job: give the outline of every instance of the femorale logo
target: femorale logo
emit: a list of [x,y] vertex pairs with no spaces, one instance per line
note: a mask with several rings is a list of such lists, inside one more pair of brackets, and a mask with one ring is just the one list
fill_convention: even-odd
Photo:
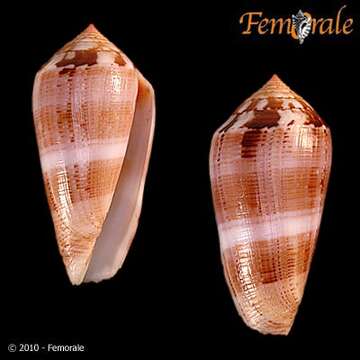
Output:
[[349,35],[353,30],[354,19],[350,17],[345,18],[343,12],[347,5],[343,5],[338,11],[334,18],[315,18],[308,12],[304,12],[301,10],[287,18],[271,18],[263,17],[263,12],[247,12],[241,15],[239,22],[242,28],[241,34],[246,35],[250,35],[254,33],[261,35],[280,35],[285,34],[289,35],[294,39],[298,40],[301,45],[310,34],[331,35]]

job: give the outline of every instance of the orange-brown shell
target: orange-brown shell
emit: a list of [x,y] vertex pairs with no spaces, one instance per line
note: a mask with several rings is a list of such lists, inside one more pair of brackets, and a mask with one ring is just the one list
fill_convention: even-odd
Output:
[[265,334],[287,334],[290,330],[302,297],[319,229],[331,164],[331,143],[330,130],[307,102],[288,88],[278,77],[274,77],[242,104],[224,125],[215,132],[212,142],[210,157],[210,168],[213,199],[220,240],[224,271],[230,290],[239,313],[247,325]]
[[[139,93],[144,94],[142,87],[146,86],[152,91],[151,87],[134,67],[130,60],[91,25],[87,29],[57,52],[41,69],[36,75],[33,94],[33,110],[36,133],[46,191],[60,251],[71,282],[77,285],[83,281],[91,260],[95,244],[101,233],[110,209],[129,146],[129,142],[139,101]],[[146,144],[152,142],[152,130],[149,128]],[[146,159],[142,164],[145,170],[140,176],[145,176],[147,165]],[[144,147],[143,151],[150,152],[150,147]],[[153,113],[148,117],[153,121]]]

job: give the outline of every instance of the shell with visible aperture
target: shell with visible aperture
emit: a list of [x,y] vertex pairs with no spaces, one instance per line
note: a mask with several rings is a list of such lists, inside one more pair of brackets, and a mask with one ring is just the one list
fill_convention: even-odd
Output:
[[210,150],[210,173],[214,206],[219,234],[224,273],[237,310],[247,325],[265,334],[288,334],[293,323],[304,289],[319,230],[331,165],[332,148],[330,130],[310,105],[285,85],[275,74],[271,80],[242,104],[224,125],[215,132]]
[[113,276],[122,265],[136,231],[142,204],[144,186],[153,139],[155,116],[154,92],[151,85],[134,66],[124,53],[102,35],[94,26],[90,25],[87,29],[57,52],[36,74],[33,92],[33,114],[43,176],[59,249],[71,282],[75,284],[92,281],[97,282]]

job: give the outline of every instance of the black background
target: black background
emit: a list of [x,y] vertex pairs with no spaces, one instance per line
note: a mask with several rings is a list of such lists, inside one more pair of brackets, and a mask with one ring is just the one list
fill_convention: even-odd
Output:
[[[3,237],[4,279],[6,283],[5,330],[8,343],[70,344],[77,343],[85,345],[88,353],[102,353],[162,355],[205,355],[219,353],[220,359],[230,352],[239,357],[246,354],[276,351],[277,355],[297,353],[312,346],[323,353],[330,350],[350,351],[357,334],[352,328],[358,321],[358,294],[357,211],[351,206],[358,201],[357,184],[359,117],[359,15],[352,1],[311,1],[295,2],[241,1],[232,6],[225,1],[199,4],[163,2],[131,5],[122,1],[106,4],[78,3],[78,9],[71,3],[49,3],[41,7],[16,5],[2,16],[10,18],[6,29],[8,44],[2,73],[9,82],[3,106],[3,173],[3,213],[5,217]],[[155,88],[157,107],[156,131],[139,228],[124,265],[113,279],[97,284],[87,284],[76,287],[70,285],[58,251],[43,186],[31,114],[31,97],[33,80],[37,70],[55,51],[85,28],[90,22],[127,54]],[[290,335],[286,337],[263,336],[246,327],[237,313],[225,282],[220,259],[217,230],[213,212],[208,171],[208,154],[212,135],[238,105],[267,81],[276,72],[283,81],[307,100],[331,127],[334,150],[332,174],[317,248],[303,300]],[[343,4],[348,5],[343,14],[354,18],[354,32],[348,36],[309,36],[302,46],[288,36],[243,36],[238,22],[240,15],[247,11],[263,11],[267,17],[287,17],[301,9],[317,17],[334,17]]]

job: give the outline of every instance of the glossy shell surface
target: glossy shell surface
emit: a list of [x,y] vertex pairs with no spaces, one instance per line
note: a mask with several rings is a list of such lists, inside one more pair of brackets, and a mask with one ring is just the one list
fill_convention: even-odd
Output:
[[311,106],[282,82],[276,75],[271,80],[242,104],[224,125],[215,132],[212,142],[210,156],[210,170],[212,190],[225,276],[237,310],[247,325],[265,334],[288,334],[292,325],[303,294],[319,230],[330,171],[332,150],[330,130]]
[[35,79],[33,93],[33,115],[44,181],[59,248],[70,279],[73,284],[79,284],[84,281],[98,281],[112,276],[122,264],[135,232],[140,211],[145,178],[147,170],[153,136],[155,112],[154,93],[152,88],[122,51],[103,36],[94,26],[90,25],[87,29],[58,51],[38,72]]

